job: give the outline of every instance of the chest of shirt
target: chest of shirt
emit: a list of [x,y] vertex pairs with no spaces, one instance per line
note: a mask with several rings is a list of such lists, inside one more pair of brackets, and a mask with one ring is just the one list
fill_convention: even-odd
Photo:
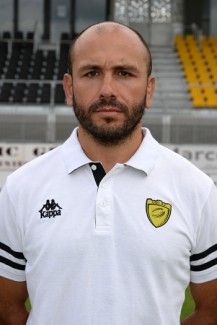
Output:
[[43,259],[61,256],[62,259],[75,258],[89,253],[93,254],[99,250],[107,254],[115,250],[121,254],[125,254],[133,261],[138,253],[138,258],[145,256],[151,259],[173,264],[180,256],[189,257],[193,238],[192,224],[188,221],[190,212],[185,210],[181,204],[172,194],[172,192],[153,185],[144,173],[140,172],[128,178],[120,171],[104,177],[98,188],[91,173],[86,173],[82,180],[78,174],[80,184],[76,180],[76,175],[69,176],[63,185],[48,184],[44,187],[38,200],[28,204],[28,209],[25,213],[27,217],[23,230],[24,254],[28,261],[34,260],[36,256],[43,256]]

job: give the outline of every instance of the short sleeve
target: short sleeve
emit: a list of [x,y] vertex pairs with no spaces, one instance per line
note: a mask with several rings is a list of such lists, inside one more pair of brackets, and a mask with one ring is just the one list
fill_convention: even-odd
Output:
[[207,200],[202,208],[202,212],[200,218],[200,224],[197,230],[196,239],[196,245],[192,253],[190,261],[191,265],[191,282],[197,283],[201,283],[216,279],[217,279],[217,210],[216,206],[217,202],[217,187],[213,184],[208,196]]
[[26,260],[22,251],[22,242],[20,234],[18,228],[16,217],[16,210],[11,201],[9,195],[7,188],[7,182],[0,193],[0,276],[16,281],[25,281],[25,270]]

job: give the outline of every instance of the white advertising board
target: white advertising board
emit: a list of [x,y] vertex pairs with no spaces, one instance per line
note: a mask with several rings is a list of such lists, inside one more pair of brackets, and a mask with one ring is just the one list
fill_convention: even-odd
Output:
[[[41,155],[57,146],[59,144],[44,144],[40,143],[36,144],[22,144],[14,143],[8,144],[4,143],[0,143],[0,190],[5,182],[7,176],[13,171],[27,162]],[[168,144],[166,146],[184,157],[190,161],[207,174],[213,179],[217,186],[217,145],[176,145]]]

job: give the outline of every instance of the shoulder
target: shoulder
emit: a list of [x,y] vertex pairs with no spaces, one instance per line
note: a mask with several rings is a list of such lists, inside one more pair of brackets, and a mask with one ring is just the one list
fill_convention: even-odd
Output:
[[190,161],[178,153],[167,147],[161,144],[159,147],[160,154],[159,155],[159,162],[168,173],[175,179],[190,185],[195,189],[198,188],[204,190],[207,186],[207,190],[213,186],[213,180],[206,174],[200,169]]
[[167,160],[167,165],[171,166],[172,165],[174,169],[180,169],[184,171],[188,171],[188,170],[193,172],[198,173],[201,175],[203,175],[208,176],[202,171],[194,164],[179,153],[178,153],[176,149],[173,150],[165,145],[160,144],[159,146],[160,156],[162,159],[163,160]]
[[27,186],[30,182],[30,184],[34,181],[38,180],[42,177],[47,174],[53,173],[58,165],[60,164],[61,160],[61,147],[63,146],[58,146],[50,151],[28,162],[18,169],[10,174],[7,179],[7,184],[8,188],[13,187],[17,188],[16,187],[19,183],[19,187],[20,187],[25,183]]
[[188,185],[189,189],[193,188],[204,188],[204,185],[207,185],[208,187],[212,186],[213,182],[211,178],[190,161],[177,152],[177,148],[170,145],[162,144],[155,140],[148,129],[145,129],[146,132],[144,144],[141,148],[142,148],[142,153],[140,156],[144,161],[144,156],[146,160],[152,159],[152,167],[153,171],[158,178],[166,180],[172,184],[183,184],[184,187]]

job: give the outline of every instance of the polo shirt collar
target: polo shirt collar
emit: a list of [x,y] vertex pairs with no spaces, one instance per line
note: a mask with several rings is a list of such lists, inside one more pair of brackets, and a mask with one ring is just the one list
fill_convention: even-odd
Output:
[[144,136],[143,140],[140,146],[133,156],[124,164],[143,171],[148,175],[150,172],[154,167],[159,153],[159,149],[160,145],[152,136],[150,131],[146,128],[142,128],[142,129]]
[[[143,171],[148,175],[154,166],[158,155],[159,149],[159,144],[152,136],[150,132],[147,128],[143,128],[144,137],[142,142],[136,153],[124,164]],[[81,147],[77,136],[77,132],[78,128],[75,128],[70,136],[65,142],[62,146],[62,153],[66,168],[68,173],[72,172],[78,168],[92,162],[86,155]]]
[[78,139],[77,134],[78,127],[73,130],[73,131],[70,137],[63,143],[62,150],[63,157],[68,174],[69,173],[70,173],[82,166],[88,164],[92,161],[87,157],[82,148],[80,144]]

